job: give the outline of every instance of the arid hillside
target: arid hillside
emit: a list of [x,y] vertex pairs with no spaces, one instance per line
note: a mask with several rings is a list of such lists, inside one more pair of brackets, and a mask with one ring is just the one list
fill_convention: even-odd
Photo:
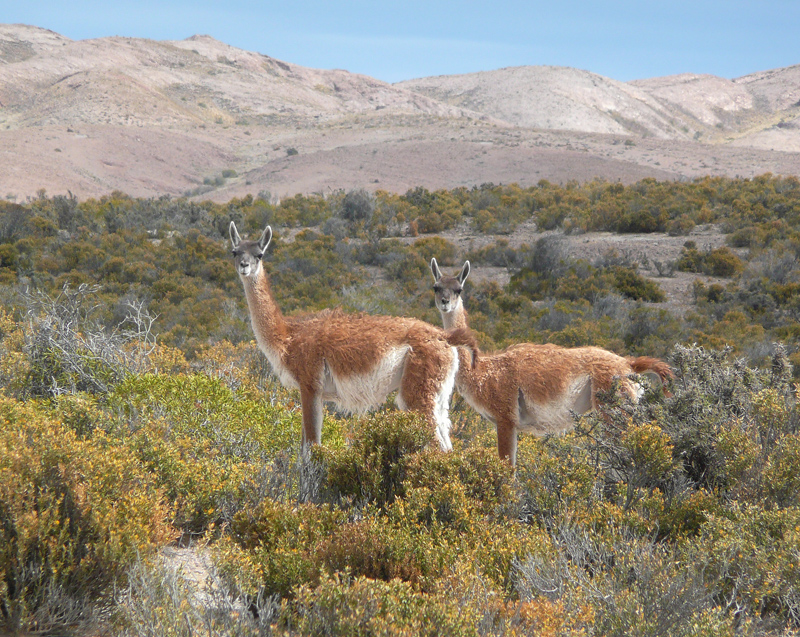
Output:
[[[729,80],[713,76],[688,74],[623,83],[585,71],[570,68],[538,66],[507,68],[494,71],[462,75],[425,78],[397,84],[411,91],[424,94],[454,106],[475,110],[519,127],[653,137],[661,139],[702,141],[706,143],[764,147],[772,150],[797,151],[800,146],[800,65]],[[764,144],[763,136],[775,132],[771,145]]]
[[26,25],[0,25],[0,197],[21,201],[43,188],[52,195],[69,191],[80,197],[99,196],[118,189],[135,196],[185,195],[222,201],[247,194],[269,193],[274,197],[360,187],[402,192],[418,184],[432,189],[474,185],[486,182],[532,184],[542,179],[558,182],[598,178],[629,183],[645,177],[679,179],[708,174],[748,176],[765,173],[800,174],[800,65],[729,80],[707,76],[684,75],[623,83],[585,71],[554,67],[520,67],[467,75],[426,78],[393,85],[342,70],[309,69],[229,46],[204,35],[170,43],[119,37],[74,41],[49,31]]

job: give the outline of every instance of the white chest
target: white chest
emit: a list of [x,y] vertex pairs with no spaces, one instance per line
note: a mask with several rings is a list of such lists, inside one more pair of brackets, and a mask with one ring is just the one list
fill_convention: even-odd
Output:
[[299,384],[294,376],[285,365],[280,352],[271,347],[257,334],[257,342],[259,347],[266,357],[279,381],[283,386],[289,389],[299,389]]

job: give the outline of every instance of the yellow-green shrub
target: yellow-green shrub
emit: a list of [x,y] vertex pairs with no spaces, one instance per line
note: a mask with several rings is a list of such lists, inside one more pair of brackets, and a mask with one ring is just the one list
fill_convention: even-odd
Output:
[[721,515],[712,515],[702,528],[700,536],[691,548],[696,567],[701,569],[723,608],[730,610],[744,611],[754,617],[773,617],[797,623],[799,611],[797,593],[800,588],[800,562],[797,555],[800,550],[800,511],[796,507],[767,511],[755,505],[732,506]]
[[[214,523],[226,521],[241,507],[259,499],[262,486],[258,481],[275,473],[273,461],[282,451],[296,447],[300,439],[300,412],[294,404],[270,404],[252,382],[235,391],[221,378],[213,378],[203,374],[143,374],[131,377],[117,387],[108,399],[109,410],[117,416],[109,427],[115,437],[122,438],[153,474],[175,506],[176,524],[194,531],[203,531]],[[323,438],[325,444],[341,436],[336,421],[328,419]],[[238,384],[233,377],[222,374],[233,386]]]
[[109,405],[132,424],[157,416],[167,421],[174,432],[212,440],[231,455],[237,453],[233,446],[245,440],[258,445],[259,449],[273,453],[292,446],[300,439],[299,413],[278,405],[271,405],[254,392],[233,390],[220,379],[201,374],[142,374],[128,379],[117,388],[109,398]]
[[800,434],[793,434],[782,437],[777,445],[764,472],[764,483],[768,497],[782,507],[796,507],[800,505]]
[[435,444],[431,425],[418,414],[398,411],[386,411],[371,414],[354,422],[352,442],[349,446],[338,448],[321,447],[315,450],[316,455],[326,466],[326,483],[333,496],[364,499],[380,506],[391,502],[405,491],[404,482],[412,456],[428,445]]
[[376,637],[404,635],[434,636],[443,635],[471,637],[479,634],[471,616],[445,598],[434,598],[419,592],[409,583],[399,580],[392,580],[388,582],[361,577],[351,579],[345,575],[324,576],[317,587],[305,586],[299,589],[290,619],[299,634],[318,635],[324,634],[352,637]]
[[105,424],[109,419],[108,415],[103,411],[97,398],[90,394],[81,392],[72,394],[64,394],[54,397],[52,403],[53,413],[63,424],[71,429],[81,438],[90,437],[96,426]]
[[[396,578],[418,586],[438,575],[443,562],[440,542],[433,542],[410,529],[395,525],[388,520],[373,516],[369,516],[364,519],[347,523],[337,528],[319,545],[315,556],[320,569],[329,572],[346,572],[353,575],[388,581]],[[445,551],[449,558],[453,553]]]
[[4,389],[10,394],[23,394],[26,390],[26,379],[30,371],[30,362],[23,352],[25,336],[21,326],[5,308],[0,308],[0,388]]
[[513,496],[513,470],[508,462],[500,459],[495,449],[491,448],[472,447],[462,452],[444,454],[434,448],[426,449],[410,459],[405,485],[410,488],[427,488],[435,492],[447,487],[448,484],[459,484],[462,488],[464,493],[481,516],[495,514],[497,509],[508,506]]
[[717,462],[722,465],[719,469],[719,482],[736,495],[740,497],[752,496],[757,489],[756,484],[760,467],[758,461],[761,454],[761,449],[754,435],[754,427],[748,426],[748,422],[739,418],[730,420],[729,426],[719,430],[714,450],[718,456]]
[[594,493],[598,476],[596,470],[584,453],[576,444],[572,436],[540,439],[522,436],[519,442],[517,470],[517,482],[520,493],[518,497],[523,515],[532,516],[538,519],[561,514],[567,511],[575,513],[592,507],[596,500]]
[[[45,603],[68,604],[77,600],[109,602],[113,583],[124,576],[126,566],[139,556],[146,556],[174,536],[167,522],[170,512],[153,480],[126,450],[100,435],[83,441],[70,429],[35,405],[19,403],[11,399],[0,398],[0,579],[0,620],[13,630],[32,626]],[[52,595],[57,589],[61,594],[54,603]],[[58,609],[51,609],[51,616],[58,616]]]
[[[255,575],[258,579],[258,585],[270,594],[277,593],[284,597],[291,596],[295,588],[306,583],[317,584],[322,565],[317,555],[319,548],[344,521],[344,513],[328,507],[283,504],[266,499],[253,510],[242,510],[235,515],[231,523],[231,541],[246,553],[251,586]],[[227,553],[234,558],[227,561],[227,568],[230,574],[237,573],[240,550]]]

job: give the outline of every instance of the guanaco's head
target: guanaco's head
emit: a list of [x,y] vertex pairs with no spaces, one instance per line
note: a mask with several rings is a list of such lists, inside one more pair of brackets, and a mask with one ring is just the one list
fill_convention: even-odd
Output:
[[232,252],[236,269],[240,276],[244,279],[251,277],[255,278],[258,274],[262,266],[261,260],[272,238],[272,231],[270,226],[267,225],[261,236],[257,241],[249,240],[242,240],[236,228],[235,224],[232,220],[229,227],[229,232],[232,248]]
[[430,265],[434,280],[435,305],[444,317],[448,314],[456,311],[462,306],[461,297],[463,289],[463,285],[470,272],[470,265],[469,260],[465,262],[460,272],[455,276],[443,276],[435,258],[432,258]]

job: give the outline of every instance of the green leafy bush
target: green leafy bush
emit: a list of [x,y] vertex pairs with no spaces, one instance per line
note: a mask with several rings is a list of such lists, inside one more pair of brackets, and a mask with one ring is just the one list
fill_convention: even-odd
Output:
[[[108,407],[118,416],[109,423],[113,435],[123,437],[166,492],[176,509],[175,525],[197,532],[205,530],[217,523],[227,521],[240,509],[258,502],[265,487],[259,480],[277,480],[285,489],[280,466],[270,467],[283,450],[297,447],[300,439],[300,413],[265,401],[256,387],[244,387],[235,392],[222,381],[203,374],[177,375],[141,374],[126,380],[109,396]],[[336,426],[327,426],[324,441],[329,444],[336,436]]]

